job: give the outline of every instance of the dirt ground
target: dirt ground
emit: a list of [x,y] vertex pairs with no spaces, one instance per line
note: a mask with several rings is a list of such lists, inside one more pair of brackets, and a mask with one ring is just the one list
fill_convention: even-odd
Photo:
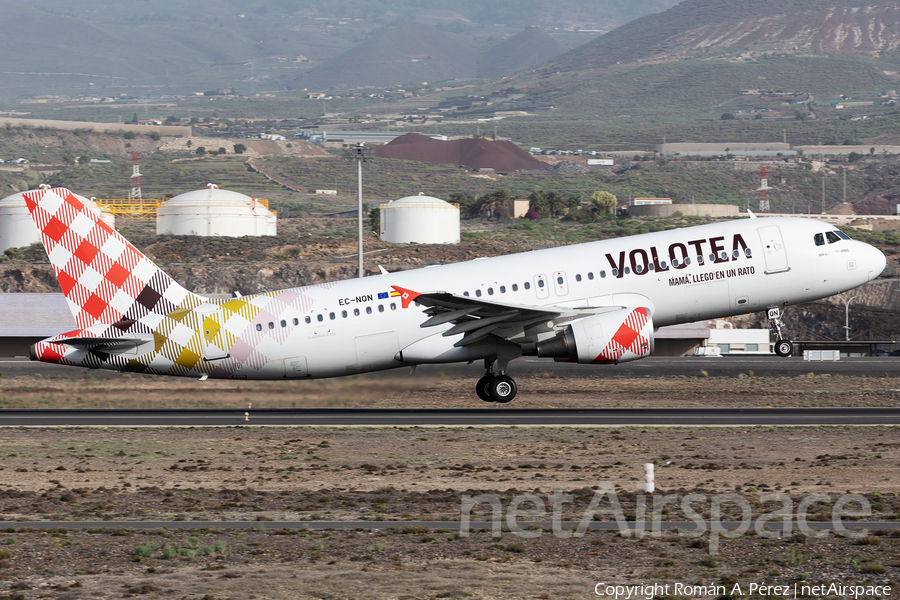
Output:
[[[893,427],[283,427],[256,427],[251,423],[219,428],[0,428],[0,519],[9,527],[0,534],[0,598],[188,598],[192,599],[399,598],[590,598],[597,583],[670,585],[660,597],[750,597],[750,585],[900,585],[900,538],[883,529],[857,539],[831,534],[821,538],[759,530],[731,539],[718,537],[718,551],[711,553],[713,536],[690,537],[682,531],[636,537],[613,531],[591,531],[582,537],[559,537],[526,521],[551,521],[555,489],[571,496],[559,509],[562,520],[580,521],[599,487],[609,485],[625,520],[644,520],[656,499],[675,498],[658,516],[665,521],[689,521],[682,499],[688,494],[701,495],[693,509],[708,518],[713,494],[734,494],[747,500],[752,520],[789,502],[794,512],[812,493],[827,495],[809,504],[809,520],[829,520],[843,493],[857,494],[870,504],[870,520],[900,520],[900,429]],[[89,375],[72,379],[0,377],[2,406],[246,406],[481,406],[470,394],[475,379],[383,377],[301,382],[209,382],[141,377],[102,380]],[[830,377],[682,377],[569,379],[564,384],[549,375],[522,379],[516,406],[889,406],[897,403],[895,378]],[[390,523],[400,521],[460,521],[465,496],[494,494],[505,511],[521,493],[535,494],[546,510],[520,519],[531,538],[479,529],[464,537],[449,528],[427,529]],[[15,521],[169,521],[173,527],[147,531],[22,529]],[[330,531],[284,530],[279,521],[384,521],[377,530]],[[181,521],[252,521],[259,526],[245,530],[176,528]],[[656,495],[642,494],[643,463],[656,463]],[[594,520],[615,520],[611,495],[605,495]],[[473,522],[491,520],[491,506],[483,502],[470,511]],[[742,510],[733,502],[722,507],[722,520],[740,520]],[[675,586],[727,586],[700,590]],[[783,494],[778,502],[764,494]]]

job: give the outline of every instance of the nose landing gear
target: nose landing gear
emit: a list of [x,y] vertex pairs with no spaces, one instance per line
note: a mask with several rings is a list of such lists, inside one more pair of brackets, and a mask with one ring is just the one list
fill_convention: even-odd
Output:
[[494,359],[485,359],[485,375],[476,383],[476,394],[483,400],[489,402],[507,403],[514,399],[517,393],[517,386],[513,378],[507,375],[503,369],[500,370],[499,374],[495,374],[493,370]]
[[783,339],[781,328],[783,324],[781,317],[781,311],[777,308],[772,308],[768,310],[767,315],[770,321],[770,329],[775,334],[776,340],[774,348],[776,354],[780,357],[787,357],[792,355],[793,349],[793,343],[789,340]]

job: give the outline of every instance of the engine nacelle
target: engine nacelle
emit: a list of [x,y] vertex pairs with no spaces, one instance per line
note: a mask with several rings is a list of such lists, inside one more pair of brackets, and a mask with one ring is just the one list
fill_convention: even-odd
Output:
[[621,309],[578,320],[567,326],[563,333],[552,339],[536,344],[537,355],[543,357],[552,357],[558,361],[570,361],[586,364],[615,364],[645,358],[653,352],[654,346],[652,316],[650,310],[645,307]]

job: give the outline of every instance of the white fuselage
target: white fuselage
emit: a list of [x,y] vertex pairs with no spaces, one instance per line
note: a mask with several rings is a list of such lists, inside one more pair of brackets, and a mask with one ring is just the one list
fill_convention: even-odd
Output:
[[[277,317],[260,313],[255,324],[260,336],[272,336],[272,340],[258,339],[252,344],[265,346],[266,364],[223,369],[212,377],[330,377],[421,363],[472,360],[484,357],[452,347],[462,336],[442,337],[448,326],[423,329],[424,309],[414,303],[404,310],[399,297],[390,297],[393,285],[423,293],[442,291],[498,303],[525,306],[597,307],[602,306],[649,307],[655,327],[763,310],[814,300],[857,287],[879,275],[884,265],[884,256],[872,246],[845,238],[816,246],[816,235],[835,230],[829,225],[801,218],[760,218],[713,224],[452,264],[287,290],[272,295],[291,294],[291,300]],[[415,347],[414,358],[400,352]]]

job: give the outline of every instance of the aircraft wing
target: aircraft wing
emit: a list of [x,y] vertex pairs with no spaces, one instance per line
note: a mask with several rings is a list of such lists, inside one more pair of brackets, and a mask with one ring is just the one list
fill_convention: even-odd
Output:
[[554,325],[622,308],[617,306],[591,307],[530,306],[505,303],[459,295],[443,291],[420,293],[397,286],[391,286],[400,296],[402,308],[407,308],[412,301],[426,307],[425,313],[430,317],[419,326],[425,328],[451,323],[451,327],[441,335],[447,337],[460,334],[465,335],[455,346],[469,345],[491,334],[506,339],[522,338],[532,329],[549,330]]

